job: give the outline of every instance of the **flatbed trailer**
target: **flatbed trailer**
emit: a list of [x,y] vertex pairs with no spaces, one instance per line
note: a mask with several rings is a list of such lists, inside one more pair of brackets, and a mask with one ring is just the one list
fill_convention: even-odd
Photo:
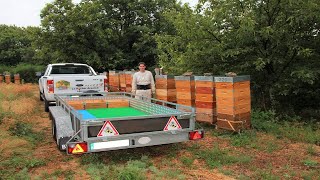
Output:
[[110,92],[94,96],[97,94],[84,94],[87,96],[79,96],[79,94],[71,94],[55,95],[56,102],[56,106],[49,107],[49,116],[52,121],[52,134],[60,150],[65,151],[69,154],[78,154],[105,151],[158,145],[183,142],[190,140],[202,139],[204,135],[203,129],[196,129],[195,120],[195,112],[194,108],[151,98],[144,101],[136,98],[131,94],[123,92]]

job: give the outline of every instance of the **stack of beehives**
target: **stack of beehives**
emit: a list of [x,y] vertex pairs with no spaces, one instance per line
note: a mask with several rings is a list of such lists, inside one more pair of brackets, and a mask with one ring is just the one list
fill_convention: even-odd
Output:
[[183,105],[190,106],[194,107],[195,103],[195,86],[194,77],[192,76],[175,76],[175,83],[176,91],[177,103]]
[[196,120],[198,121],[207,122],[212,124],[216,122],[216,107],[215,90],[215,86],[214,77],[212,76],[195,76],[195,91],[196,93],[195,97],[196,115]]
[[0,75],[0,83],[2,83],[4,79],[4,77],[1,73]]
[[134,72],[135,71],[127,71],[125,72],[126,86],[126,92],[131,92],[132,90],[132,80]]
[[120,82],[119,73],[116,71],[109,71],[109,91],[114,92],[118,92],[120,89]]
[[155,76],[156,84],[156,95],[157,99],[166,101],[173,102],[175,103],[177,99],[176,98],[176,92],[174,76],[166,75],[157,75]]
[[126,76],[125,71],[120,71],[119,74],[120,90],[122,92],[126,92]]
[[223,129],[238,131],[242,129],[250,128],[251,125],[250,120],[251,109],[250,86],[250,76],[238,76],[234,77],[215,77],[216,86],[217,106],[217,127]]

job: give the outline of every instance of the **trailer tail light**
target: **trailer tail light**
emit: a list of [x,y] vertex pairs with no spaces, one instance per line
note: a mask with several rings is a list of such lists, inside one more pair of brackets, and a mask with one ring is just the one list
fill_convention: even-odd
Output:
[[68,144],[68,154],[80,154],[84,153],[88,151],[88,147],[86,142],[81,142],[83,143],[76,143]]
[[47,83],[48,93],[54,93],[54,80],[47,80]]
[[202,139],[204,136],[204,131],[202,130],[198,131],[189,132],[189,140],[193,140]]
[[107,92],[108,92],[108,79],[106,77],[104,80],[104,91]]

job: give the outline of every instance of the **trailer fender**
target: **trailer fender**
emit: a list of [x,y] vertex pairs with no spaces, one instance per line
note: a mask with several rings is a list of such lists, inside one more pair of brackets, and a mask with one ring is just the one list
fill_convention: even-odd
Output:
[[66,143],[71,139],[74,134],[74,130],[72,128],[71,119],[70,115],[63,110],[62,107],[58,106],[51,106],[50,108],[49,106],[50,116],[52,120],[52,135],[53,135],[59,149],[60,150],[66,150]]

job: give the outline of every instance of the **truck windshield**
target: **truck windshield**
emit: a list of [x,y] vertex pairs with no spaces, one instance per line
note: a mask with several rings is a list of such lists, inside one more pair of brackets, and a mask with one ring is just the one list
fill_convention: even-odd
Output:
[[56,66],[52,66],[51,74],[90,74],[90,70],[87,66],[79,65],[54,65]]

